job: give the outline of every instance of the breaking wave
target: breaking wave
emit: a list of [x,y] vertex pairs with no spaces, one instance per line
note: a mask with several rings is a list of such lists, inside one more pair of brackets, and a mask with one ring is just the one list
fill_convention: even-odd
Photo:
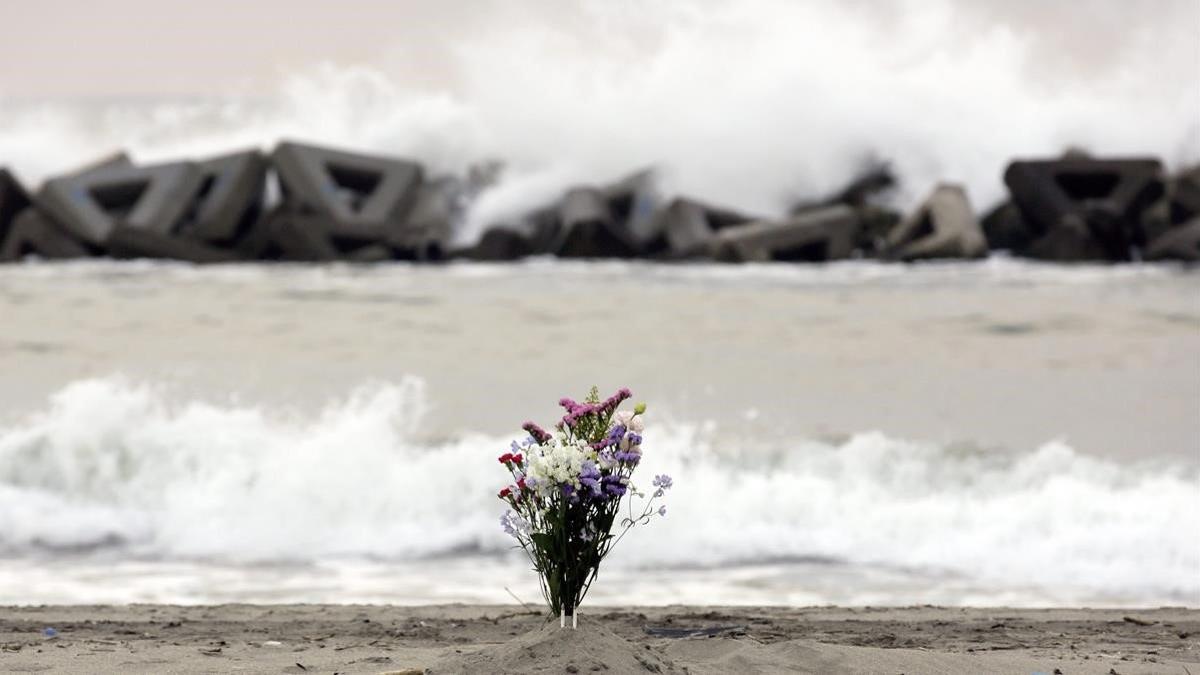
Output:
[[[116,559],[204,560],[225,563],[390,560],[512,555],[498,522],[501,506],[492,496],[502,478],[494,458],[510,439],[464,432],[433,438],[423,430],[424,384],[416,378],[364,386],[313,415],[196,401],[174,402],[162,387],[115,377],[76,381],[55,394],[43,411],[0,428],[0,555],[22,558],[98,553]],[[1193,536],[1200,505],[1200,473],[1195,466],[1120,464],[1087,456],[1057,441],[1023,454],[993,453],[900,440],[871,431],[838,443],[796,439],[783,445],[746,438],[733,444],[709,422],[651,427],[643,475],[666,472],[676,476],[667,517],[617,550],[613,563],[622,567],[712,568],[733,564],[821,559],[943,572],[1002,587],[1070,586],[1145,598],[1174,598],[1193,604],[1200,593],[1200,549]]]

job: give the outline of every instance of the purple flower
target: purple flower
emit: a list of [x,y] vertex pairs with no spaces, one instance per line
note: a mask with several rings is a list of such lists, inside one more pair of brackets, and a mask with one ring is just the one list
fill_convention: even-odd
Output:
[[658,510],[658,514],[665,517],[667,511],[667,507],[663,504]]
[[568,414],[562,418],[562,424],[567,427],[573,427],[580,418],[597,412],[599,408],[590,404],[576,405],[568,408]]
[[627,489],[621,476],[617,475],[607,475],[602,480],[604,492],[616,497],[620,497],[625,494]]
[[652,484],[656,487],[664,489],[670,489],[674,483],[670,475],[662,474],[660,475],[656,475],[652,482]]
[[588,477],[580,477],[580,483],[589,489],[593,496],[598,496],[602,494],[602,490],[600,482],[597,479]]
[[610,483],[605,485],[605,490],[615,497],[620,497],[624,495],[627,490],[626,486],[618,483]]
[[551,439],[550,434],[545,431],[538,425],[531,421],[526,421],[522,427],[525,431],[529,433],[531,437],[535,439],[537,443],[541,444]]
[[611,413],[616,410],[620,403],[633,396],[628,388],[621,388],[612,396],[607,399],[598,406],[598,412],[606,415]]
[[570,503],[574,504],[579,502],[579,495],[573,485],[569,484],[561,484],[561,491],[563,495]]
[[501,524],[506,533],[514,538],[527,531],[529,523],[523,517],[510,510],[505,513],[500,519]]

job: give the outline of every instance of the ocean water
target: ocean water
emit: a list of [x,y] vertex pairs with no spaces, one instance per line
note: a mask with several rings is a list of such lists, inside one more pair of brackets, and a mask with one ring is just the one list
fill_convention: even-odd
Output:
[[[533,602],[536,582],[500,530],[496,458],[528,417],[552,423],[558,397],[626,385],[650,405],[644,473],[676,476],[667,516],[621,543],[589,603],[1200,605],[1200,473],[1200,275],[1172,266],[1054,266],[996,258],[972,264],[680,265],[530,261],[515,265],[213,266],[98,261],[0,266],[0,602]],[[648,3],[486,3],[445,15],[417,7],[411,20],[355,19],[396,28],[396,37],[342,58],[335,37],[259,42],[252,20],[175,32],[147,70],[138,51],[87,48],[0,79],[0,161],[30,186],[118,149],[143,162],[195,158],[292,139],[418,159],[434,174],[463,174],[477,162],[504,162],[500,180],[470,205],[456,235],[467,242],[489,225],[550,203],[577,182],[602,183],[653,165],[664,197],[687,195],[767,216],[838,190],[863,167],[889,161],[901,182],[884,200],[910,209],[940,180],[963,184],[978,212],[1004,198],[1004,163],[1082,146],[1098,154],[1154,154],[1172,170],[1200,161],[1200,92],[1197,81],[1196,2],[1159,1],[1152,12],[1126,2],[817,2],[719,0]],[[249,50],[225,62],[208,58],[213,40]],[[25,33],[54,36],[61,22],[44,19]],[[259,7],[271,31],[287,31],[274,14]]]
[[21,265],[0,268],[0,403],[0,604],[83,602],[536,602],[536,580],[499,526],[501,471],[495,461],[527,418],[552,423],[558,397],[626,385],[649,404],[642,482],[659,472],[675,476],[667,516],[628,536],[606,564],[589,603],[1127,605],[1200,605],[1200,377],[1200,275],[1174,266],[1053,266],[997,258],[977,263],[718,266],[532,261],[516,265],[230,266],[102,262]]

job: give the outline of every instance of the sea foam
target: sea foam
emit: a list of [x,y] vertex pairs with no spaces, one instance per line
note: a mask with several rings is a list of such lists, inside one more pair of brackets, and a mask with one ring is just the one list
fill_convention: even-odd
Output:
[[[512,438],[471,433],[469,420],[451,437],[432,438],[423,430],[424,384],[416,378],[364,386],[331,403],[317,416],[194,400],[174,401],[162,387],[114,377],[76,381],[56,393],[43,411],[0,428],[0,552],[10,557],[55,559],[84,552],[112,559],[155,559],[230,564],[343,560],[414,561],[438,557],[512,556],[511,544],[498,527],[502,506],[493,496],[504,476],[495,459]],[[702,421],[649,426],[642,479],[664,472],[676,477],[666,517],[631,535],[613,555],[614,569],[711,569],[734,565],[823,560],[947,574],[999,589],[1068,585],[1128,597],[1196,602],[1200,551],[1193,536],[1200,499],[1200,474],[1195,466],[1154,464],[1126,465],[1087,456],[1055,440],[1021,454],[993,453],[860,433],[838,443],[805,439],[769,443]]]

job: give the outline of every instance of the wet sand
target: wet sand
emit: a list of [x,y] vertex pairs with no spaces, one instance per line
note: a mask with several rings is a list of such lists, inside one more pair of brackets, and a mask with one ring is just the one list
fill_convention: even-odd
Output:
[[[752,673],[1121,673],[1200,673],[1200,611],[1179,609],[1131,610],[1061,609],[833,608],[677,607],[584,611],[579,633],[561,632],[540,613],[518,606],[431,606],[239,605],[207,606],[132,605],[114,606],[0,607],[0,672],[109,673],[360,673],[483,672],[542,673],[587,672]],[[713,635],[679,636],[693,629],[712,629]],[[42,634],[47,627],[57,630],[57,638]]]

